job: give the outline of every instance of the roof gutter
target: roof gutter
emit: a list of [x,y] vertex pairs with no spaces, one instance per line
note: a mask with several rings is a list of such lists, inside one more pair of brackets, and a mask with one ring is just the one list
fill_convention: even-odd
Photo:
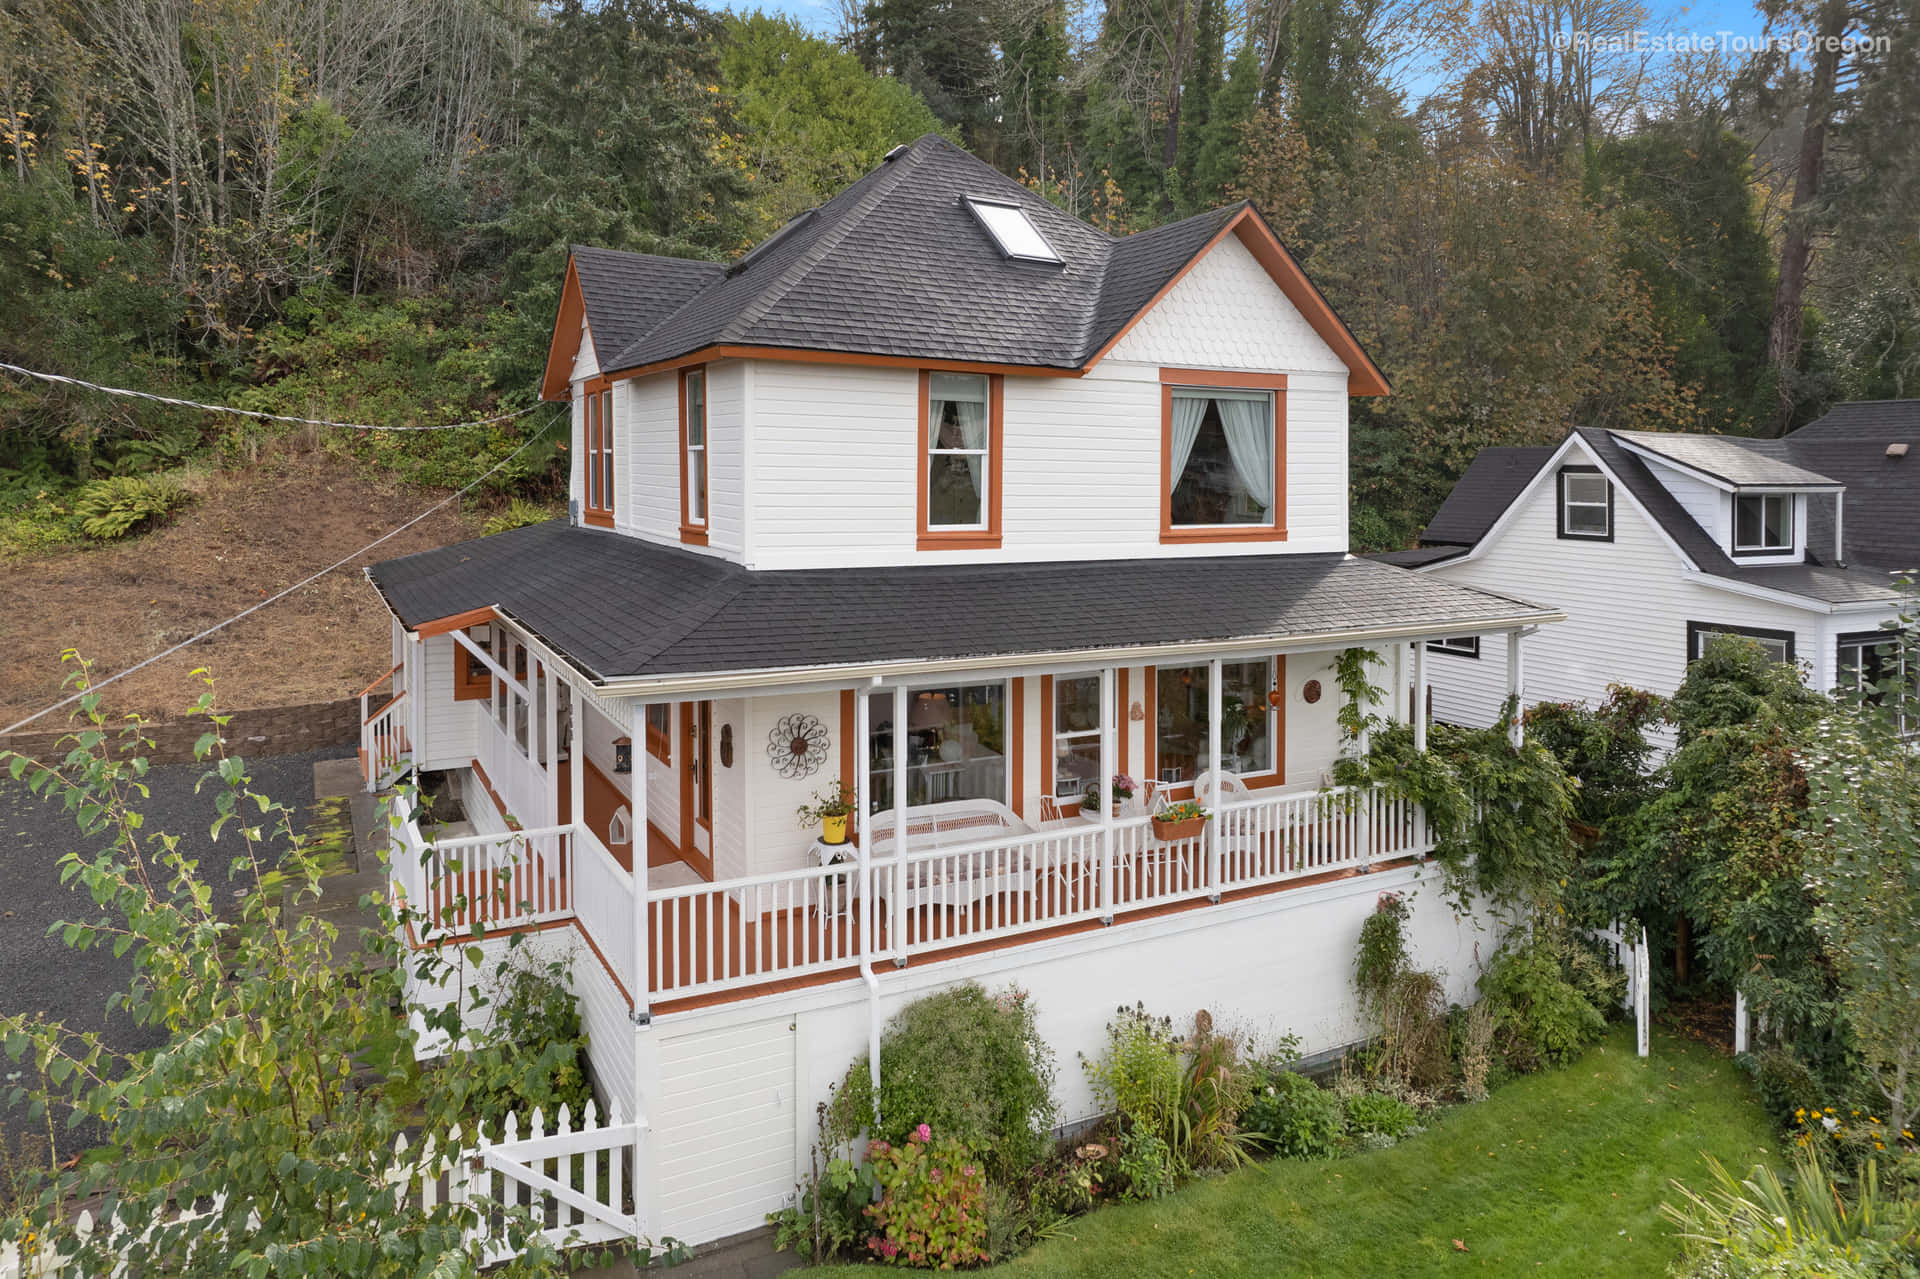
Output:
[[659,697],[718,693],[803,683],[884,681],[926,675],[1003,670],[1045,665],[1155,664],[1166,658],[1208,658],[1243,653],[1280,654],[1338,647],[1364,647],[1372,643],[1492,633],[1563,621],[1568,617],[1559,609],[1533,608],[1525,612],[1469,623],[1455,622],[1374,627],[1263,640],[1251,638],[1120,647],[1103,647],[936,659],[908,659],[835,665],[820,665],[678,675],[610,677],[598,683],[599,692],[608,697]]

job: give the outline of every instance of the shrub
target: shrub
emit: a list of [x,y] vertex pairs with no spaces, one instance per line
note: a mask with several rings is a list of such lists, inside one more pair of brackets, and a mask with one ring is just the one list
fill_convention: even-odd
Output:
[[1493,1042],[1497,1025],[1492,1005],[1487,1000],[1482,1000],[1450,1017],[1453,1026],[1454,1054],[1459,1071],[1461,1095],[1469,1102],[1481,1101],[1487,1097],[1494,1058]]
[[1345,1107],[1346,1126],[1355,1133],[1376,1134],[1396,1142],[1417,1126],[1418,1115],[1414,1108],[1398,1098],[1382,1093],[1366,1093],[1348,1100]]
[[146,527],[188,502],[192,496],[176,477],[165,473],[143,476],[127,475],[95,480],[82,487],[74,501],[74,511],[86,536],[98,540],[114,540]]
[[1335,1154],[1342,1130],[1341,1107],[1338,1098],[1295,1071],[1282,1070],[1269,1077],[1253,1098],[1243,1116],[1243,1127],[1280,1156],[1294,1158],[1324,1158]]
[[[1012,1180],[1043,1159],[1054,1120],[1052,1052],[1036,1032],[1034,1009],[1025,992],[1014,987],[994,997],[977,984],[969,983],[932,994],[902,1009],[889,1023],[883,1037],[876,1137],[899,1146],[919,1125],[929,1125],[975,1152],[997,1179]],[[869,1064],[864,1056],[852,1065],[841,1087],[839,1109],[863,1116],[874,1111]]]
[[1920,1199],[1894,1197],[1882,1184],[1876,1166],[1870,1162],[1850,1188],[1839,1185],[1817,1153],[1803,1149],[1797,1153],[1792,1174],[1784,1182],[1772,1169],[1757,1165],[1747,1179],[1738,1182],[1717,1160],[1707,1157],[1714,1186],[1703,1194],[1674,1183],[1683,1198],[1681,1205],[1662,1204],[1661,1213],[1678,1226],[1687,1257],[1674,1273],[1696,1279],[1758,1279],[1775,1276],[1822,1276],[1828,1279],[1865,1279],[1883,1276],[1911,1279],[1920,1273]]
[[1437,974],[1412,967],[1405,936],[1405,924],[1410,912],[1407,902],[1398,894],[1382,893],[1375,910],[1362,925],[1354,978],[1363,1009],[1373,1024],[1377,1039],[1367,1057],[1373,1074],[1399,1084],[1437,1084],[1447,1075],[1445,986]]
[[1233,1168],[1248,1161],[1247,1141],[1237,1122],[1253,1094],[1257,1069],[1245,1059],[1240,1037],[1215,1031],[1210,1013],[1203,1009],[1196,1014],[1193,1033],[1185,1046],[1189,1060],[1182,1080],[1183,1148],[1174,1150],[1175,1163],[1194,1168]]
[[1108,1042],[1100,1058],[1083,1062],[1095,1100],[1115,1115],[1125,1129],[1142,1128],[1158,1136],[1175,1155],[1187,1146],[1188,1121],[1184,1108],[1186,1085],[1178,1040],[1174,1039],[1169,1019],[1153,1017],[1140,1005],[1118,1008],[1116,1019],[1107,1025]]
[[1178,1174],[1174,1153],[1159,1135],[1144,1128],[1135,1127],[1123,1133],[1118,1143],[1115,1169],[1122,1199],[1144,1201],[1160,1198],[1174,1189]]
[[876,1231],[867,1241],[870,1252],[890,1264],[930,1268],[952,1268],[988,1261],[987,1243],[986,1180],[983,1166],[956,1140],[944,1137],[936,1142],[928,1125],[920,1124],[899,1146],[881,1140],[870,1143],[867,1156],[882,1197],[865,1210]]
[[556,518],[556,512],[540,503],[517,497],[487,517],[482,526],[482,536],[489,536],[545,522]]
[[[527,946],[505,951],[494,968],[495,993],[490,1002],[479,1001],[485,1019],[479,1035],[486,1043],[511,1047],[512,1072],[502,1085],[475,1099],[475,1108],[489,1128],[497,1127],[508,1110],[517,1111],[523,1123],[536,1107],[552,1118],[563,1103],[578,1117],[592,1094],[582,1057],[587,1043],[577,1003],[571,993],[568,962],[560,959],[543,959]],[[448,1062],[451,1069],[458,1071],[458,1053]]]
[[1520,935],[1508,938],[1494,955],[1478,982],[1482,993],[1493,1009],[1497,1024],[1496,1041],[1509,1068],[1522,1072],[1566,1062],[1605,1031],[1605,1019],[1601,1009],[1617,1001],[1618,984],[1595,956],[1563,932],[1538,926]]

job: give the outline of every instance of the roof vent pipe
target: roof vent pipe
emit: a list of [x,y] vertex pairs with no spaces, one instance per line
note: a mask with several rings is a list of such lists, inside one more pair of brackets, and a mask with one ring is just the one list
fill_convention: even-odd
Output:
[[1886,458],[1895,460],[1906,457],[1908,450],[1908,444],[1904,442],[1897,442],[1888,444],[1886,451]]
[[890,162],[908,149],[906,144],[898,144],[889,150],[883,157],[883,163]]

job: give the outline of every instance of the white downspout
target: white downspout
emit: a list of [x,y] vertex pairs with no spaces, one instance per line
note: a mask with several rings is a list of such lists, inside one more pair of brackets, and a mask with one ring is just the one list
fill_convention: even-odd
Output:
[[[856,689],[855,720],[855,776],[853,783],[856,799],[855,821],[860,940],[859,972],[868,989],[869,1017],[869,1070],[875,1105],[874,1121],[878,1120],[878,1101],[880,1089],[880,1056],[881,1012],[879,979],[872,966],[873,931],[877,916],[874,900],[871,855],[872,833],[865,825],[870,806],[868,792],[870,784],[866,765],[870,739],[870,705],[867,690]],[[896,842],[904,843],[904,830],[895,829]]]
[[1843,514],[1844,492],[1836,492],[1835,497],[1835,510],[1833,559],[1836,567],[1845,567],[1843,544]]

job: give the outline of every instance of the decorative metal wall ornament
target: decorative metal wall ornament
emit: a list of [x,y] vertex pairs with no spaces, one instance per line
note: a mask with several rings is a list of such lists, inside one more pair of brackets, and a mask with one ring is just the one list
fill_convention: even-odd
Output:
[[1302,692],[1303,700],[1309,704],[1316,704],[1320,699],[1322,691],[1320,682],[1316,680],[1309,680],[1303,685]]
[[827,729],[818,717],[803,713],[794,713],[782,717],[770,731],[767,749],[770,761],[780,776],[791,779],[811,776],[825,763],[830,743]]
[[723,767],[731,768],[733,764],[734,751],[733,744],[733,726],[729,723],[722,725],[720,735],[720,759]]

